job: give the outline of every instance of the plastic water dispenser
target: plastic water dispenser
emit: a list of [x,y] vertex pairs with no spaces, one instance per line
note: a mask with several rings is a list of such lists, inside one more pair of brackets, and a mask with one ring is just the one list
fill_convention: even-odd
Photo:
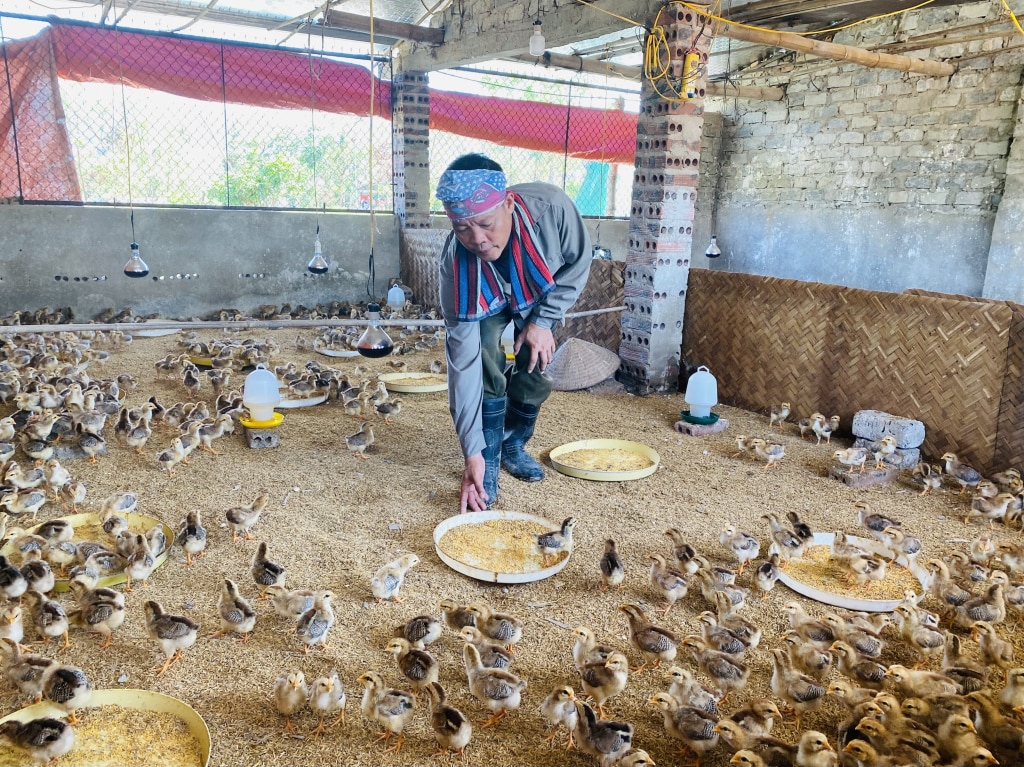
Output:
[[711,407],[717,404],[717,381],[706,366],[701,366],[689,377],[684,397],[685,402],[690,405],[690,415],[696,418],[705,418],[709,416]]
[[252,420],[258,422],[267,422],[273,419],[275,406],[279,404],[281,399],[278,379],[274,373],[260,363],[245,379],[243,397],[243,404],[249,411]]

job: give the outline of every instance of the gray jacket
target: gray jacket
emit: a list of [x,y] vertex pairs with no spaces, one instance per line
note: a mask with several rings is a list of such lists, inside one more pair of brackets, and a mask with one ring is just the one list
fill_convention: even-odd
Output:
[[[528,311],[513,318],[519,329],[530,321],[541,327],[552,328],[563,321],[566,313],[575,302],[587,281],[592,257],[592,246],[584,221],[571,199],[558,187],[544,183],[528,183],[508,187],[520,195],[534,219],[535,241],[554,278],[556,287]],[[448,368],[449,407],[465,458],[482,452],[485,446],[482,429],[481,406],[483,391],[479,322],[459,322],[455,317],[453,262],[456,242],[454,236],[448,236],[438,272],[440,305],[446,324],[446,353]],[[507,297],[509,286],[505,285]]]

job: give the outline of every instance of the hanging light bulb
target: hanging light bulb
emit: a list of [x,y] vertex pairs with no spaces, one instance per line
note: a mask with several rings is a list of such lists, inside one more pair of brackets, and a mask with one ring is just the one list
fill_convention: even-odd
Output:
[[130,257],[124,267],[123,271],[126,276],[130,278],[142,278],[147,276],[150,272],[149,267],[141,257],[139,250],[139,245],[133,241],[130,246],[131,252]]
[[314,245],[314,253],[313,258],[307,263],[307,270],[311,273],[317,275],[325,274],[328,270],[329,266],[322,253],[322,248],[318,233],[320,228],[318,227]]
[[704,254],[707,258],[716,258],[721,256],[722,252],[717,243],[717,235],[711,234],[710,242]]
[[534,22],[532,34],[529,40],[529,54],[535,56],[541,56],[545,53],[546,42],[542,32],[542,23],[539,18]]
[[395,347],[391,338],[379,325],[381,307],[378,303],[370,302],[367,306],[367,318],[370,324],[358,340],[356,349],[360,355],[371,358],[378,358],[390,355]]

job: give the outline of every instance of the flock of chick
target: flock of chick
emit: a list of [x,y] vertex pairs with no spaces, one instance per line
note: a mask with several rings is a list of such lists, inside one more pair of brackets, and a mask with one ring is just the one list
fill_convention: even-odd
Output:
[[[928,596],[940,613],[929,612],[911,595],[889,615],[827,613],[811,617],[797,600],[784,605],[790,629],[771,650],[771,693],[726,714],[728,697],[749,685],[763,630],[741,614],[751,591],[735,583],[746,572],[755,591],[770,592],[790,560],[801,557],[814,532],[792,511],[786,525],[776,513],[763,515],[773,551],[763,558],[760,535],[728,524],[718,537],[735,570],[694,549],[680,529],[669,529],[670,549],[650,555],[649,585],[665,599],[664,617],[693,590],[709,607],[697,615],[701,633],[684,637],[633,601],[621,605],[630,647],[604,646],[588,626],[575,627],[571,651],[575,674],[536,699],[553,741],[564,727],[567,747],[578,747],[605,767],[654,765],[650,754],[635,746],[636,725],[611,716],[610,708],[643,670],[670,664],[666,689],[650,691],[649,705],[662,717],[665,735],[699,764],[706,755],[732,751],[731,764],[792,764],[801,767],[923,765],[970,767],[1024,762],[1024,669],[1014,666],[1014,646],[1000,634],[1008,612],[1024,612],[1024,546],[983,532],[963,551],[925,561]],[[42,763],[68,752],[74,743],[75,712],[87,704],[92,686],[82,670],[21,646],[27,622],[46,644],[77,627],[100,634],[106,647],[125,620],[125,594],[96,584],[100,576],[121,570],[143,584],[170,544],[182,547],[188,565],[205,550],[209,536],[198,511],[187,513],[168,542],[161,527],[132,532],[127,521],[138,497],[119,492],[100,504],[105,539],[94,546],[69,545],[74,533],[66,522],[51,520],[30,534],[21,528],[5,529],[13,555],[0,563],[0,592],[9,601],[0,618],[4,675],[29,699],[45,698],[67,711],[68,720],[50,718],[0,725],[0,735]],[[60,362],[92,348],[56,336],[28,354],[8,341],[0,374],[0,396],[19,410],[0,422],[0,442],[19,440],[25,455],[47,462],[29,469],[4,456],[2,502],[11,515],[35,515],[52,494],[72,508],[85,499],[84,489],[52,455],[39,455],[35,442],[54,446],[51,433],[103,436],[98,413],[119,418],[115,431],[127,447],[162,421],[185,429],[168,450],[176,456],[187,443],[208,450],[240,413],[237,393],[226,393],[229,365],[213,366],[222,376],[208,376],[218,398],[212,411],[202,403],[163,408],[154,399],[137,409],[107,407],[132,378],[89,379],[82,361],[102,361],[96,350],[75,362]],[[399,750],[422,695],[440,752],[463,753],[474,735],[471,717],[451,704],[440,679],[440,664],[427,648],[449,629],[461,642],[467,690],[491,713],[481,726],[492,727],[522,705],[528,681],[510,669],[525,626],[521,618],[497,612],[482,601],[464,604],[444,599],[438,616],[418,615],[405,622],[387,644],[403,683],[391,688],[380,671],[368,669],[354,679],[362,691],[358,709]],[[293,625],[298,649],[328,648],[335,617],[331,592],[286,587],[286,566],[270,558],[267,542],[258,543],[248,574],[278,616]],[[833,554],[859,585],[884,577],[886,567],[916,564],[923,547],[900,523],[857,504],[857,524],[880,542],[875,549],[860,548],[840,534]],[[346,686],[336,669],[307,684],[301,670],[288,670],[273,684],[272,701],[292,732],[296,715],[308,707],[318,718],[315,735],[346,722]],[[1019,520],[1024,483],[1014,469],[987,479],[947,453],[943,474],[975,493],[963,519]],[[298,398],[317,391],[388,416],[386,391],[368,389],[315,364],[278,370]],[[165,659],[153,672],[163,674],[199,641],[200,625],[150,599],[143,606],[146,631]],[[231,343],[231,349],[189,347],[156,363],[197,395],[203,379],[186,363],[190,356],[261,362],[273,348]],[[245,642],[256,629],[258,614],[236,580],[222,579],[214,637],[234,636]],[[400,602],[405,575],[420,559],[411,553],[381,567],[368,585],[376,599]],[[250,504],[226,509],[223,518],[233,540],[250,539],[270,496],[262,491]],[[848,710],[835,732],[802,729],[804,718],[832,696]],[[544,559],[570,551],[577,520],[571,517],[536,541]],[[626,566],[611,538],[598,562],[603,588],[625,587]],[[769,441],[738,438],[739,445],[775,465],[783,455]],[[799,426],[827,442],[838,424],[817,413]],[[51,597],[55,567],[69,582],[74,604],[69,610]],[[914,473],[926,493],[942,485],[943,471],[924,463]],[[771,733],[786,709],[795,715],[798,737],[790,743]],[[374,437],[364,422],[347,447],[360,457]],[[11,374],[42,365],[46,382]],[[878,662],[911,657],[935,670]],[[881,439],[874,457],[883,464],[891,440]],[[980,660],[967,654],[963,633],[969,631]],[[203,427],[218,424],[221,432],[203,442]],[[112,347],[128,341],[94,333]],[[159,460],[169,475],[180,460]],[[62,394],[64,413],[46,398]],[[789,413],[773,412],[772,424],[784,422]],[[638,669],[628,665],[631,653],[644,661]],[[681,647],[693,663],[676,661]]]

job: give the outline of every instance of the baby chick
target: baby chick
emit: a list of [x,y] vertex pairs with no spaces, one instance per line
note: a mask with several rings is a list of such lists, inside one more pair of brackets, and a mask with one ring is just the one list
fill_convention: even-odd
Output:
[[266,589],[272,586],[278,585],[283,586],[287,577],[285,567],[267,558],[267,545],[266,541],[260,541],[251,563],[250,572],[256,585],[262,588],[259,599],[267,599]]
[[159,602],[150,600],[145,603],[145,614],[147,633],[159,643],[166,657],[165,662],[154,671],[159,676],[164,674],[173,662],[181,659],[183,650],[193,646],[198,636],[199,625],[184,616],[179,616],[166,613]]
[[316,679],[309,690],[308,699],[309,706],[319,717],[318,725],[311,734],[320,735],[326,730],[325,719],[337,713],[336,720],[329,725],[345,724],[345,707],[347,698],[344,685],[335,670],[331,669],[329,674]]
[[769,558],[759,565],[755,571],[754,580],[754,585],[761,593],[762,599],[766,597],[768,592],[773,589],[781,574],[780,565],[780,556],[777,552],[772,554]]
[[266,508],[269,503],[269,495],[263,490],[250,504],[230,508],[225,511],[225,516],[232,533],[232,541],[238,541],[240,536],[247,540],[254,539],[251,529],[259,519],[261,514]]
[[482,665],[478,650],[471,644],[464,644],[463,655],[470,692],[492,711],[492,715],[482,726],[487,727],[494,725],[520,705],[521,694],[527,685],[526,681],[507,671],[487,668]]
[[670,687],[668,693],[683,705],[693,706],[709,714],[718,715],[717,699],[713,693],[699,683],[690,670],[674,665],[669,668]]
[[420,560],[415,554],[408,553],[391,562],[384,565],[375,573],[370,583],[371,592],[379,604],[387,598],[399,603],[404,602],[399,596],[399,592],[409,569],[418,564]]
[[215,638],[223,636],[228,633],[240,634],[240,641],[247,642],[254,628],[256,621],[256,613],[245,598],[241,596],[237,584],[229,579],[224,579],[220,595],[218,599],[218,610],[220,618],[221,627],[211,636]]
[[999,636],[994,626],[986,621],[977,621],[971,625],[972,639],[978,643],[981,662],[987,667],[996,667],[1005,671],[1014,666],[1014,648],[1013,644]]
[[291,718],[296,715],[306,706],[308,699],[308,690],[303,671],[290,671],[282,674],[276,680],[273,691],[276,708],[285,718],[285,733],[293,733],[295,728]]
[[[446,694],[444,688],[436,681],[424,687],[430,708],[430,722],[440,749],[434,756],[440,756],[452,751],[461,756],[472,737],[472,725],[467,716],[456,708],[446,703]],[[570,739],[572,733],[570,728]]]
[[780,553],[780,568],[786,569],[792,559],[802,557],[807,544],[805,540],[801,538],[793,531],[783,526],[777,514],[769,513],[760,516],[768,522],[770,534]]
[[57,718],[43,717],[26,721],[10,720],[0,724],[0,742],[6,742],[27,752],[32,761],[41,764],[50,764],[69,752],[73,748],[75,741],[74,728],[69,723]]
[[595,634],[590,628],[580,625],[573,629],[573,635],[575,639],[573,650],[573,659],[577,670],[582,669],[586,664],[597,661],[604,661],[614,652],[615,648],[597,643]]
[[187,458],[187,454],[180,438],[174,438],[169,448],[165,450],[158,452],[156,458],[162,469],[167,472],[168,478],[174,479],[173,468]]
[[267,587],[266,593],[274,607],[276,612],[283,617],[295,622],[308,610],[313,608],[314,599],[315,595],[313,591],[296,589],[290,590],[281,585]]
[[75,725],[80,722],[75,713],[76,709],[87,705],[92,695],[92,685],[83,671],[75,666],[57,664],[47,668],[43,675],[42,682],[42,692],[44,700],[54,703],[68,714],[68,724]]
[[564,552],[566,557],[570,555],[573,547],[573,530],[578,521],[573,517],[568,517],[563,521],[559,530],[537,535],[537,547],[542,555],[543,567],[551,567],[553,557],[558,557]]
[[942,477],[940,472],[935,471],[929,463],[922,461],[915,466],[912,476],[913,481],[923,487],[923,489],[920,495],[924,495],[942,486]]
[[413,687],[413,694],[427,685],[438,680],[439,672],[439,665],[436,659],[427,650],[414,648],[405,638],[392,638],[388,644],[385,650],[395,656],[396,662],[401,673]]
[[63,650],[71,646],[68,635],[69,629],[69,623],[67,615],[61,604],[36,591],[28,590],[24,597],[33,623],[40,638],[48,645],[51,638],[63,636],[64,640]]
[[123,593],[107,588],[90,588],[77,579],[69,582],[70,590],[75,597],[77,606],[68,610],[68,619],[70,624],[104,636],[104,641],[99,647],[102,651],[112,644],[112,633],[123,625],[125,617],[125,602]]
[[700,767],[704,754],[718,746],[719,734],[715,729],[717,719],[694,707],[680,705],[678,701],[667,693],[656,693],[649,700],[650,704],[661,710],[666,734],[671,738],[681,740],[686,748],[696,755],[695,767]]
[[979,495],[972,499],[970,508],[963,517],[964,524],[968,524],[971,516],[980,516],[988,520],[989,529],[992,529],[994,520],[1005,520],[1008,506],[1016,499],[1013,495],[1006,493],[999,493],[994,498],[989,499]]
[[719,537],[720,543],[731,551],[739,563],[738,574],[742,574],[743,570],[748,562],[755,560],[760,554],[760,544],[754,536],[747,532],[737,529],[734,525],[730,524],[723,529]]
[[970,466],[960,462],[956,454],[951,452],[947,452],[940,458],[945,464],[945,469],[946,473],[955,479],[961,485],[961,495],[969,487],[975,487],[982,479],[982,474]]
[[884,675],[895,686],[899,695],[904,698],[913,697],[927,697],[935,695],[951,695],[960,693],[957,684],[951,679],[942,674],[925,670],[910,669],[898,664],[890,665]]
[[727,654],[719,652],[707,647],[699,637],[689,636],[682,641],[683,646],[687,648],[702,671],[711,679],[720,696],[718,703],[722,705],[732,691],[742,689],[746,684],[750,675],[750,668]]
[[615,586],[620,589],[624,587],[625,565],[618,553],[615,540],[609,538],[605,542],[605,548],[599,564],[602,577],[601,591],[605,591],[610,586]]
[[388,751],[396,754],[401,750],[402,732],[413,717],[413,710],[416,706],[416,698],[409,693],[386,686],[383,677],[375,671],[369,671],[360,675],[356,681],[362,685],[362,698],[358,708],[367,719],[372,719],[383,727],[384,731],[377,737],[378,741],[383,740],[386,744],[392,735],[397,735],[397,741]]
[[303,654],[307,654],[314,645],[319,644],[325,650],[329,649],[327,642],[327,635],[335,621],[335,614],[331,605],[333,592],[325,590],[316,593],[314,597],[313,606],[302,614],[296,623],[296,631],[303,643]]
[[869,659],[861,659],[855,648],[847,643],[835,640],[829,648],[831,652],[837,656],[837,664],[840,672],[851,679],[858,685],[876,690],[881,690],[886,676],[887,668]]
[[771,442],[761,439],[753,439],[750,444],[756,455],[760,458],[766,461],[765,471],[773,466],[778,466],[780,461],[785,457],[785,446],[779,443]]
[[659,668],[662,662],[671,662],[675,658],[680,640],[673,632],[665,628],[654,625],[648,621],[642,608],[634,604],[624,604],[618,609],[626,615],[629,625],[629,636],[631,644],[639,651],[645,660],[644,664],[635,670],[639,671],[648,667]]
[[189,511],[185,518],[181,521],[175,542],[184,549],[186,556],[186,564],[191,565],[194,557],[204,556],[207,543],[207,529],[202,525],[200,511]]
[[346,446],[353,455],[367,461],[365,454],[366,449],[374,443],[374,433],[372,428],[367,421],[363,421],[359,429],[356,433],[345,437]]
[[599,719],[593,709],[587,704],[577,700],[576,704],[578,715],[578,745],[581,751],[599,759],[602,767],[618,764],[620,759],[630,750],[634,729],[631,723]]
[[896,439],[890,435],[885,435],[880,440],[874,441],[868,446],[868,450],[874,457],[876,461],[875,470],[883,470],[886,459],[890,456],[894,455],[897,446]]
[[574,747],[573,735],[578,723],[578,713],[575,705],[576,697],[573,688],[565,685],[555,687],[540,705],[539,710],[550,726],[549,734],[545,737],[546,741],[551,742],[557,737],[560,726],[564,725],[568,733],[568,737],[565,748],[570,749]]
[[769,428],[773,427],[777,421],[780,427],[784,424],[790,413],[790,402],[783,402],[777,406],[773,405],[770,412],[770,417]]
[[506,648],[511,651],[514,644],[522,639],[523,621],[509,614],[492,611],[487,605],[478,602],[470,605],[466,610],[475,616],[476,626],[484,635],[492,639],[505,644]]
[[819,706],[826,695],[826,690],[817,680],[795,669],[789,655],[783,649],[772,650],[773,670],[771,678],[771,689],[780,698],[791,706],[796,711],[796,727],[800,731],[803,713]]
[[629,669],[628,660],[622,653],[612,652],[606,660],[587,663],[580,670],[581,680],[584,691],[597,703],[599,718],[606,718],[604,704],[608,700],[622,692],[628,682]]
[[441,621],[431,615],[421,615],[413,618],[397,629],[395,635],[404,638],[415,647],[421,648],[436,641],[442,634],[442,626]]
[[688,590],[689,582],[685,575],[679,571],[668,566],[664,556],[657,554],[650,556],[652,563],[649,579],[651,584],[666,600],[666,606],[663,612],[667,614],[679,599],[685,597]]
[[848,474],[854,474],[854,467],[859,467],[859,473],[863,474],[865,464],[869,454],[867,448],[854,447],[837,450],[833,453],[839,463],[849,467]]
[[459,636],[463,641],[474,645],[480,654],[482,664],[489,668],[508,669],[511,665],[514,656],[501,645],[491,643],[475,626],[464,626],[459,632]]
[[450,599],[445,599],[438,605],[442,611],[446,625],[455,633],[459,633],[464,626],[476,626],[476,614],[469,611],[468,607],[461,605]]

